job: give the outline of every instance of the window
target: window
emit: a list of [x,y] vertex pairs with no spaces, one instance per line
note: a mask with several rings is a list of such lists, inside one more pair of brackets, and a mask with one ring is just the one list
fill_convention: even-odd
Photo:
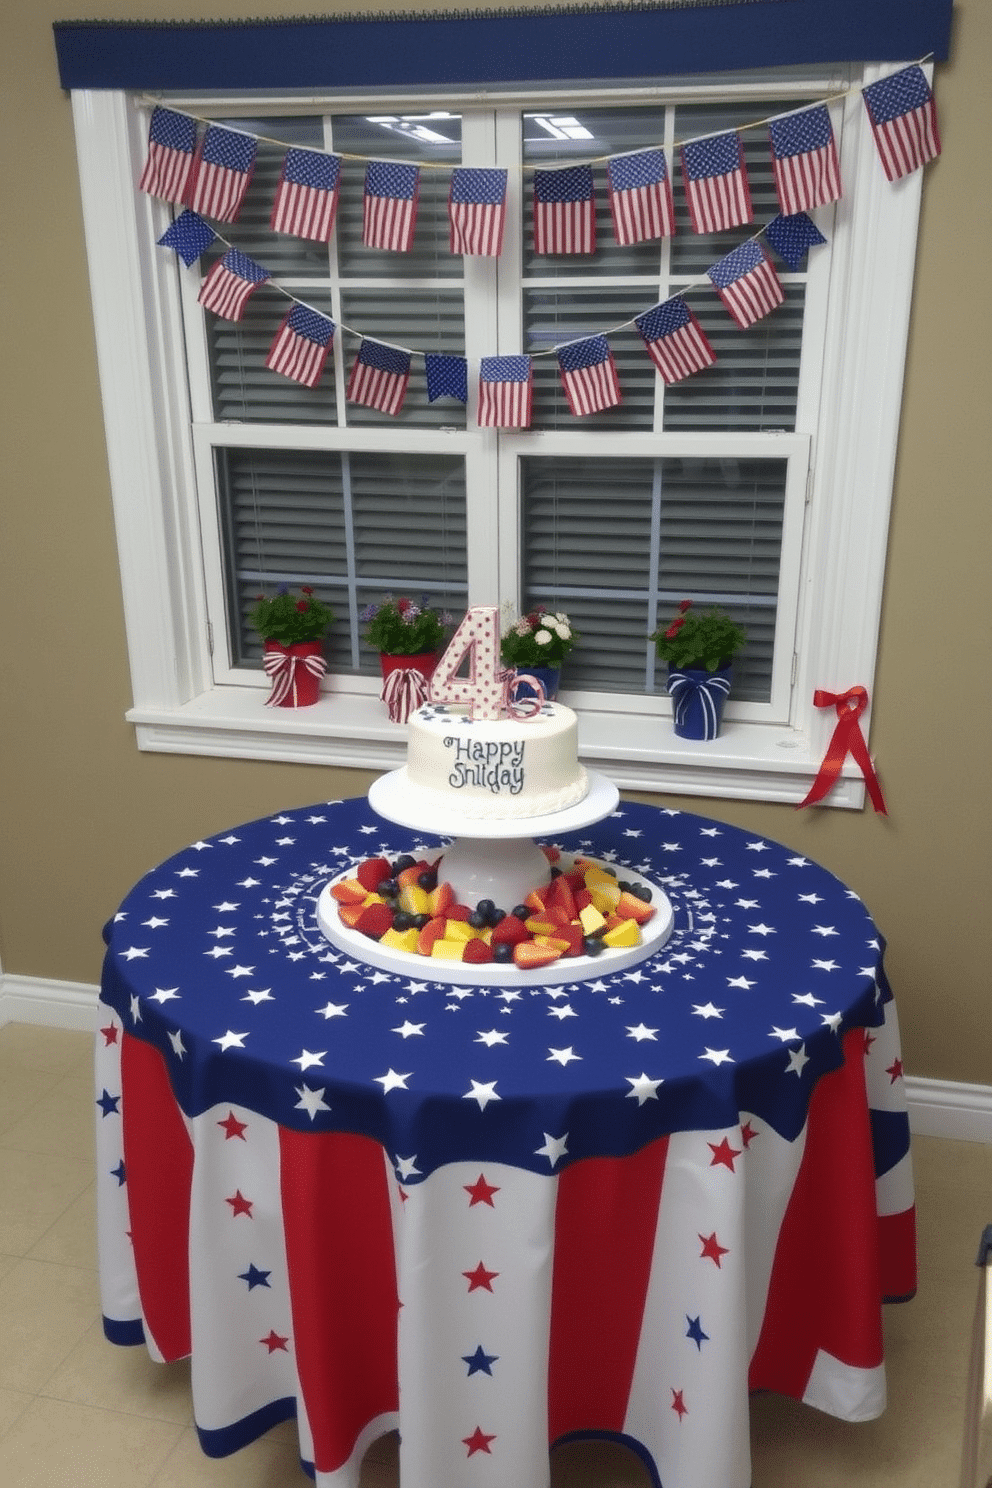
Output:
[[[753,78],[521,96],[308,102],[306,111],[283,100],[167,100],[263,137],[245,210],[223,236],[266,266],[280,287],[331,315],[340,328],[320,388],[307,390],[264,369],[265,354],[289,302],[273,288],[258,291],[237,324],[203,313],[196,300],[201,275],[156,246],[170,210],[133,190],[144,156],[148,109],[124,93],[73,93],[134,686],[133,719],[142,748],[390,767],[402,760],[404,740],[378,701],[377,659],[361,645],[360,609],[388,591],[423,593],[456,613],[475,602],[568,609],[583,637],[565,672],[565,699],[579,711],[582,755],[625,787],[800,801],[815,771],[833,722],[811,708],[813,689],[871,685],[919,199],[919,172],[893,188],[880,170],[857,91],[831,104],[845,185],[844,200],[816,215],[827,241],[797,274],[781,270],[786,303],[747,331],[739,331],[706,283],[706,269],[755,228],[706,237],[690,232],[673,144],[836,95],[847,81],[792,72]],[[615,246],[602,179],[595,255],[549,259],[533,252],[527,184],[531,167],[597,159],[662,142],[675,166],[676,236],[623,249]],[[675,739],[665,721],[670,708],[647,634],[685,598],[723,604],[750,632],[721,739],[701,746]],[[258,644],[245,615],[261,586],[309,581],[335,607],[326,693],[314,710],[265,710]],[[467,355],[471,402],[428,401],[420,361],[398,419],[346,402],[347,375],[362,334],[415,349]],[[351,164],[329,248],[269,233],[268,214],[284,149],[293,143],[336,150]],[[504,252],[499,260],[460,259],[447,252],[446,194],[451,164],[507,165],[510,184]],[[422,187],[414,251],[404,256],[361,247],[361,159],[382,157],[421,162]],[[707,371],[667,389],[646,354],[631,317],[684,288],[718,358]],[[475,427],[473,372],[481,355],[525,351],[535,355],[533,427],[501,432]],[[623,391],[621,405],[580,420],[569,413],[552,349],[571,339],[607,331]],[[743,133],[757,227],[777,213],[765,131]],[[831,800],[860,805],[861,779],[847,776]]]

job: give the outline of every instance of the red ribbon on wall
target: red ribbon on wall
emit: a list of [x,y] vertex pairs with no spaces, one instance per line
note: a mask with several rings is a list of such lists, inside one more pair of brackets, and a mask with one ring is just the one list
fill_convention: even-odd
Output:
[[799,805],[798,809],[819,801],[828,793],[839,775],[846,756],[850,753],[862,771],[873,806],[877,813],[888,814],[879,783],[860,726],[860,718],[868,703],[868,694],[865,688],[858,686],[840,694],[816,690],[813,699],[815,707],[836,706],[838,720],[819,771],[806,797]]

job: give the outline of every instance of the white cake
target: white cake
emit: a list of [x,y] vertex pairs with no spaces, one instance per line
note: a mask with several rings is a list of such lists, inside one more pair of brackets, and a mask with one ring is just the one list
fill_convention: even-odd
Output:
[[534,817],[561,811],[585,798],[589,788],[587,774],[577,759],[577,718],[572,710],[557,703],[545,703],[535,717],[472,720],[465,711],[445,705],[426,705],[410,716],[405,784],[429,807],[470,818],[494,820]]

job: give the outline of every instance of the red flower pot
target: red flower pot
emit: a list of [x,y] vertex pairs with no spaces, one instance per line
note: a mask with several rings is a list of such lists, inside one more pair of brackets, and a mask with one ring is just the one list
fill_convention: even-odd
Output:
[[427,683],[434,670],[438,660],[438,652],[429,652],[410,655],[379,654],[383,681],[383,687],[380,696],[387,705],[390,721],[405,723],[411,713],[427,699]]
[[272,639],[264,641],[263,665],[272,685],[272,689],[266,701],[266,706],[300,707],[314,704],[318,701],[321,678],[326,670],[321,641],[301,642],[286,646]]

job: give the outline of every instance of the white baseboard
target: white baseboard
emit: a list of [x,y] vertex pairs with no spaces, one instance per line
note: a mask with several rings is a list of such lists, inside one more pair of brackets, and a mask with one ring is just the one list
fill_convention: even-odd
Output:
[[[971,1084],[906,1076],[906,1090],[911,1130],[914,1135],[992,1143],[992,1086]],[[4,974],[0,980],[0,1028],[11,1021],[83,1031],[95,1031],[98,1025],[98,986],[92,985]]]
[[4,974],[0,980],[0,1027],[12,1022],[34,1024],[94,1033],[98,1025],[98,987],[90,984],[51,981],[41,978]]

